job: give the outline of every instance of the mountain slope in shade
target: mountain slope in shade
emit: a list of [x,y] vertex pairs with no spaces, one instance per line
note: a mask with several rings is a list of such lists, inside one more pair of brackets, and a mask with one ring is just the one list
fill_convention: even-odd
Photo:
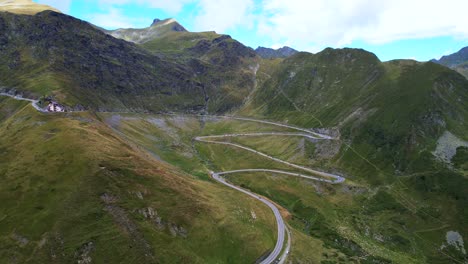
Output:
[[[196,79],[206,87],[207,94],[205,104],[205,111],[214,112],[224,112],[240,106],[248,95],[254,88],[256,71],[260,59],[253,50],[227,35],[222,35],[215,32],[188,32],[173,19],[162,20],[156,20],[151,27],[143,29],[121,29],[109,34],[122,39],[131,39],[132,34],[136,34],[140,37],[145,36],[136,44],[155,55],[165,59],[191,68]],[[210,90],[218,90],[212,94]],[[114,34],[120,31],[124,34]]]
[[105,32],[113,36],[127,41],[136,43],[141,44],[156,38],[159,38],[171,32],[187,32],[187,30],[182,26],[174,19],[167,19],[163,20],[155,19],[154,20],[151,26],[146,28],[140,29],[126,29],[106,30],[102,30]]
[[[16,89],[36,97],[51,96],[64,104],[81,109],[83,107],[103,111],[143,111],[160,112],[181,111],[185,112],[224,111],[240,105],[254,85],[254,71],[248,67],[255,64],[255,53],[238,42],[226,37],[213,38],[210,43],[194,42],[194,52],[200,53],[200,59],[179,60],[160,52],[151,52],[135,44],[115,38],[100,31],[88,23],[69,16],[49,11],[45,11],[33,16],[16,15],[7,13],[0,13],[0,42],[3,46],[0,52],[3,62],[0,66],[0,86]],[[172,23],[158,22],[153,27],[174,25]],[[233,77],[227,79],[227,74]]]
[[31,0],[0,0],[0,12],[7,12],[19,14],[33,15],[40,12],[47,10],[55,11],[56,12],[60,12],[60,11],[54,8],[47,5],[39,4],[36,3]]
[[259,47],[255,50],[258,55],[265,59],[282,58],[286,58],[291,56],[297,53],[298,51],[289,47],[286,46],[278,49],[267,48],[263,47]]
[[459,51],[455,53],[448,55],[442,57],[441,59],[437,60],[431,60],[434,62],[439,64],[444,65],[457,71],[463,75],[468,79],[468,47],[464,47],[466,48],[463,48]]

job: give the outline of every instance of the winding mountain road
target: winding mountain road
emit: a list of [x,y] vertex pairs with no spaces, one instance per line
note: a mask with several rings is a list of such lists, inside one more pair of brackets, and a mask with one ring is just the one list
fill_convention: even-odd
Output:
[[[283,264],[285,261],[290,251],[292,238],[290,232],[286,226],[278,208],[270,201],[254,193],[234,185],[226,181],[221,175],[248,172],[268,172],[303,178],[334,184],[345,182],[345,178],[334,174],[319,171],[295,164],[279,159],[253,149],[235,143],[211,140],[214,139],[237,137],[281,136],[302,137],[319,140],[333,140],[333,137],[314,132],[306,129],[279,123],[248,118],[224,116],[202,116],[206,117],[237,120],[267,124],[291,129],[301,131],[300,133],[276,132],[241,133],[195,137],[193,140],[211,144],[219,144],[226,145],[238,148],[257,154],[266,158],[309,173],[318,176],[325,177],[325,179],[309,175],[279,170],[265,169],[243,169],[220,172],[211,172],[211,177],[217,181],[227,186],[250,196],[260,201],[269,207],[273,211],[277,224],[277,241],[272,252],[264,259],[259,263],[264,264],[278,263]],[[37,105],[40,101],[6,93],[0,91],[0,96],[7,96],[20,101],[29,101],[36,110],[40,112],[46,113],[49,112]],[[287,243],[283,250],[285,238],[285,234],[287,234]],[[280,257],[281,251],[283,253]]]
[[16,100],[24,101],[28,101],[31,102],[32,105],[37,111],[45,113],[48,112],[48,111],[42,108],[38,105],[39,101],[37,100],[26,98],[16,95],[9,94],[7,93],[2,93],[4,92],[0,93],[1,96],[7,96],[12,98]]
[[[295,130],[301,131],[300,133],[274,132],[242,133],[205,136],[199,136],[194,138],[195,141],[211,144],[220,144],[242,149],[256,154],[266,158],[306,172],[313,175],[309,175],[279,170],[265,169],[243,169],[219,172],[211,172],[211,177],[217,181],[227,186],[250,196],[266,204],[273,212],[276,218],[278,235],[276,244],[272,252],[261,262],[262,264],[281,263],[285,262],[290,250],[292,238],[290,232],[285,225],[278,208],[271,202],[254,193],[234,185],[225,180],[222,175],[247,172],[268,172],[303,178],[323,182],[334,184],[341,183],[345,181],[344,177],[337,175],[316,170],[288,162],[258,151],[254,149],[230,142],[216,141],[215,139],[238,137],[278,136],[287,136],[302,137],[319,140],[329,140],[336,139],[330,136],[317,133],[303,128],[267,121],[259,120],[248,118],[221,116],[208,116],[216,118],[227,118],[244,121],[255,122],[289,128]],[[286,231],[287,233],[288,241],[281,256],[280,255],[284,244]]]

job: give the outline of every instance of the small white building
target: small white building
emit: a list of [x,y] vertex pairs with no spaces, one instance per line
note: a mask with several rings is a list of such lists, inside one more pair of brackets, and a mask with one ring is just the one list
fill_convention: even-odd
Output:
[[47,107],[47,111],[50,112],[65,112],[65,108],[61,105],[56,102],[50,102],[48,106]]

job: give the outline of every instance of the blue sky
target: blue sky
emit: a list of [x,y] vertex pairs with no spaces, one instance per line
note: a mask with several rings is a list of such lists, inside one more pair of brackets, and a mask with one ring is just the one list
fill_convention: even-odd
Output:
[[245,44],[254,48],[261,46],[277,48],[286,45],[304,51],[317,52],[327,47],[339,48],[344,47],[362,48],[373,52],[383,61],[394,59],[414,59],[423,61],[453,53],[468,45],[468,17],[465,13],[468,8],[468,0],[379,0],[235,0],[60,0],[35,0],[36,2],[48,4],[59,9],[63,12],[105,28],[133,27],[138,28],[149,26],[154,18],[174,18],[190,31],[214,31],[229,35]]

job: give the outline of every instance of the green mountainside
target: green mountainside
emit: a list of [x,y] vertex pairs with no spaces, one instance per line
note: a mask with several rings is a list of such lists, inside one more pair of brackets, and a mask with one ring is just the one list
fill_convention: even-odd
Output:
[[[50,115],[36,112],[30,105],[5,97],[0,97],[0,177],[1,183],[0,188],[0,263],[90,263],[163,263],[198,263],[253,262],[274,244],[274,221],[268,208],[248,198],[205,179],[200,179],[156,158],[136,145],[130,143],[103,123],[101,117],[87,112]],[[251,216],[251,210],[257,214],[254,222]]]
[[227,35],[221,35],[214,32],[188,32],[173,19],[157,20],[148,28],[140,29],[120,29],[113,31],[104,31],[112,36],[137,43],[141,47],[160,57],[170,61],[176,62],[180,65],[186,65],[190,67],[195,77],[207,89],[206,103],[207,107],[203,110],[210,112],[225,112],[239,107],[255,86],[255,76],[260,60],[254,51]]
[[[259,69],[259,74],[269,70],[271,77],[264,79],[239,114],[266,119],[277,120],[304,127],[321,128],[340,137],[337,145],[311,146],[310,164],[341,173],[353,181],[370,184],[370,193],[363,195],[352,195],[350,199],[364,207],[373,206],[365,210],[350,211],[342,217],[351,217],[359,233],[386,233],[377,223],[383,219],[387,220],[387,227],[391,226],[392,233],[407,234],[392,242],[390,237],[381,240],[389,244],[402,245],[407,242],[409,247],[427,257],[423,262],[446,263],[455,259],[461,263],[467,259],[463,253],[446,252],[449,257],[436,253],[436,244],[442,244],[446,232],[453,228],[466,235],[466,224],[468,196],[464,190],[468,190],[466,147],[468,143],[468,107],[468,81],[454,71],[431,62],[423,63],[412,61],[399,60],[381,63],[376,56],[366,51],[353,49],[327,49],[317,54],[299,53],[273,66],[269,65]],[[261,185],[249,179],[247,186],[262,193]],[[439,226],[443,224],[444,228],[420,233],[415,230],[423,230],[428,226]],[[297,217],[306,220],[309,215],[298,212]],[[312,205],[313,210],[324,210],[323,206]],[[279,187],[272,186],[270,192],[279,191]],[[363,217],[371,212],[372,218]],[[419,241],[408,242],[416,237]],[[354,242],[363,239],[354,237]],[[400,264],[402,260],[392,259]],[[324,214],[325,219],[332,216]]]
[[[344,176],[347,180],[341,184],[331,184],[264,172],[247,172],[225,177],[228,181],[265,197],[277,205],[292,235],[292,246],[287,259],[291,263],[467,263],[468,207],[468,80],[454,70],[435,63],[400,60],[382,62],[372,53],[359,49],[326,49],[316,54],[300,52],[285,58],[262,58],[252,49],[226,35],[209,32],[189,32],[174,20],[157,20],[148,28],[107,31],[75,18],[51,11],[44,11],[33,15],[20,15],[0,11],[0,92],[17,93],[29,98],[51,97],[75,112],[51,114],[37,112],[30,104],[0,95],[0,263],[257,263],[270,252],[276,241],[276,223],[269,207],[241,193],[221,185],[209,176],[209,172],[251,168],[287,170],[295,174],[297,170],[253,153],[227,145],[207,144],[195,140],[197,136],[260,132],[280,132],[285,134],[228,138],[226,142],[244,146],[288,162]],[[283,135],[291,132],[290,128],[200,114],[226,114],[279,122],[329,135],[335,139],[327,140]]]
[[[36,97],[51,96],[66,105],[80,109],[84,108],[102,111],[137,111],[166,112],[170,111],[203,112],[208,110],[212,112],[225,111],[241,104],[243,99],[254,86],[255,53],[241,44],[225,36],[216,37],[208,46],[204,43],[196,43],[194,48],[200,59],[189,59],[185,64],[163,54],[151,53],[131,43],[111,37],[87,23],[69,16],[49,11],[45,11],[33,16],[23,16],[6,13],[0,13],[0,42],[2,46],[0,53],[5,62],[0,66],[0,87],[13,88]],[[244,69],[247,64],[252,67]]]

